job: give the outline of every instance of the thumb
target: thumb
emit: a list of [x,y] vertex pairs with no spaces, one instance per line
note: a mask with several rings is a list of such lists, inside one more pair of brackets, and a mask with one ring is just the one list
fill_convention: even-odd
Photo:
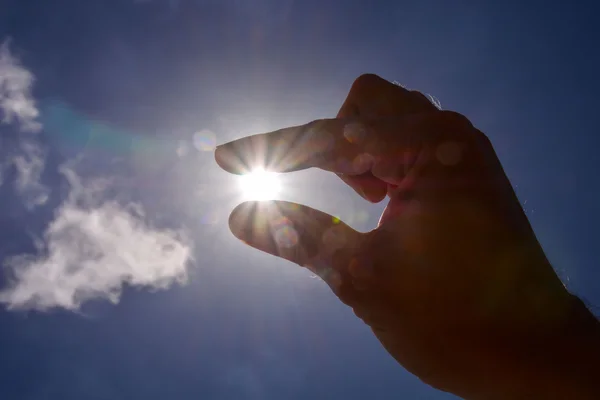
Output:
[[229,220],[230,229],[235,236],[249,245],[267,253],[286,259],[309,269],[326,281],[334,289],[347,273],[348,266],[366,235],[356,231],[335,217],[309,207],[285,201],[269,201],[267,202],[245,202],[236,207],[231,214]]

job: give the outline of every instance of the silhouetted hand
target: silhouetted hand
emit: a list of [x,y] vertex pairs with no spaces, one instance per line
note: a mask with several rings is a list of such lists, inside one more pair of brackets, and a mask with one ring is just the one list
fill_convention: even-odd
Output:
[[405,90],[374,75],[364,75],[356,81],[337,118],[314,121],[308,124],[244,138],[219,147],[216,152],[217,163],[228,172],[243,173],[256,164],[281,173],[313,167],[336,173],[366,199],[375,202],[390,197],[377,229],[360,234],[336,218],[305,206],[280,201],[242,203],[231,213],[230,226],[235,236],[254,247],[307,268],[323,278],[337,296],[368,324],[386,349],[399,363],[431,386],[469,398],[593,398],[599,377],[600,341],[598,323],[577,298],[569,294],[547,260],[487,137],[460,114],[436,109],[422,94]]

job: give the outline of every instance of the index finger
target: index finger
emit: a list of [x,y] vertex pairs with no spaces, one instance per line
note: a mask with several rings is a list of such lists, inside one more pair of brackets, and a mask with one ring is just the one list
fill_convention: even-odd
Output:
[[321,119],[304,125],[286,128],[271,132],[251,136],[236,140],[217,147],[215,154],[216,162],[226,171],[237,174],[242,174],[258,167],[275,172],[289,172],[314,167],[345,174],[362,174],[370,169],[374,158],[393,149],[405,130],[399,120],[394,126],[395,136],[392,142],[388,140],[386,130],[373,124],[368,124],[358,119]]

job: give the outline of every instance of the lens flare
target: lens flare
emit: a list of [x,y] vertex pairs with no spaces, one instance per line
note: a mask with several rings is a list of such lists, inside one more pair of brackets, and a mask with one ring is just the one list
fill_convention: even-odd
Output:
[[208,130],[205,129],[197,132],[193,135],[193,143],[197,150],[202,151],[213,151],[216,147],[216,138],[215,134]]
[[280,248],[292,248],[297,244],[299,239],[298,234],[290,220],[284,217],[282,217],[271,223],[271,229],[273,237],[275,241]]

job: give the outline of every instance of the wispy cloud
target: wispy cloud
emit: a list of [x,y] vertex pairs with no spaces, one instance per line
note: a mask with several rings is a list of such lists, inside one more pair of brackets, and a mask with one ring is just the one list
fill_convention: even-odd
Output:
[[[109,180],[97,180],[84,183],[70,167],[63,167],[62,171],[69,181],[70,189],[68,197],[56,211],[54,218],[37,244],[37,254],[14,257],[3,264],[9,276],[9,285],[0,292],[0,302],[12,309],[30,309],[45,310],[53,308],[78,309],[86,300],[107,299],[116,303],[125,285],[162,289],[187,279],[188,264],[192,261],[192,249],[185,237],[178,231],[153,227],[147,220],[140,205],[120,203],[106,198]],[[38,136],[43,126],[37,121],[39,113],[31,93],[34,77],[9,50],[9,40],[0,45],[0,123],[15,126],[19,131],[16,147],[5,151],[6,158],[0,165],[0,170],[14,166],[16,172],[15,189],[30,209],[46,202],[49,191],[40,181],[46,162],[44,149],[40,145]]]
[[173,230],[156,228],[147,222],[140,205],[132,204],[123,205],[115,201],[102,199],[107,187],[105,182],[91,182],[84,185],[72,169],[64,168],[63,172],[70,182],[71,190],[69,197],[57,211],[38,246],[38,256],[25,255],[13,258],[7,264],[13,278],[12,285],[0,293],[0,301],[13,309],[30,309],[45,310],[59,307],[72,310],[78,309],[84,302],[94,299],[106,299],[117,303],[124,285],[140,286],[155,289],[164,289],[177,282],[186,282],[188,266],[192,259],[192,249],[183,234]]
[[0,124],[15,124],[21,132],[21,136],[18,147],[15,151],[7,153],[8,157],[0,167],[5,168],[12,166],[16,169],[17,175],[15,186],[18,193],[23,197],[26,207],[30,209],[45,203],[48,197],[48,190],[40,181],[45,162],[45,153],[32,136],[41,130],[41,125],[37,120],[39,113],[31,92],[34,81],[34,76],[29,70],[22,66],[18,59],[12,55],[9,47],[11,42],[7,39],[0,46]]
[[36,119],[40,114],[31,95],[31,89],[34,81],[34,77],[32,73],[21,65],[18,59],[11,54],[10,47],[10,40],[5,40],[0,46],[0,109],[2,112],[1,122],[5,124],[18,123],[21,129],[25,131],[35,132],[42,128]]
[[49,189],[41,183],[41,175],[45,166],[45,153],[37,143],[31,140],[26,139],[22,139],[19,144],[19,151],[12,157],[11,162],[15,166],[17,173],[17,177],[15,183],[15,188],[22,198],[26,207],[32,209],[45,203],[49,196]]

